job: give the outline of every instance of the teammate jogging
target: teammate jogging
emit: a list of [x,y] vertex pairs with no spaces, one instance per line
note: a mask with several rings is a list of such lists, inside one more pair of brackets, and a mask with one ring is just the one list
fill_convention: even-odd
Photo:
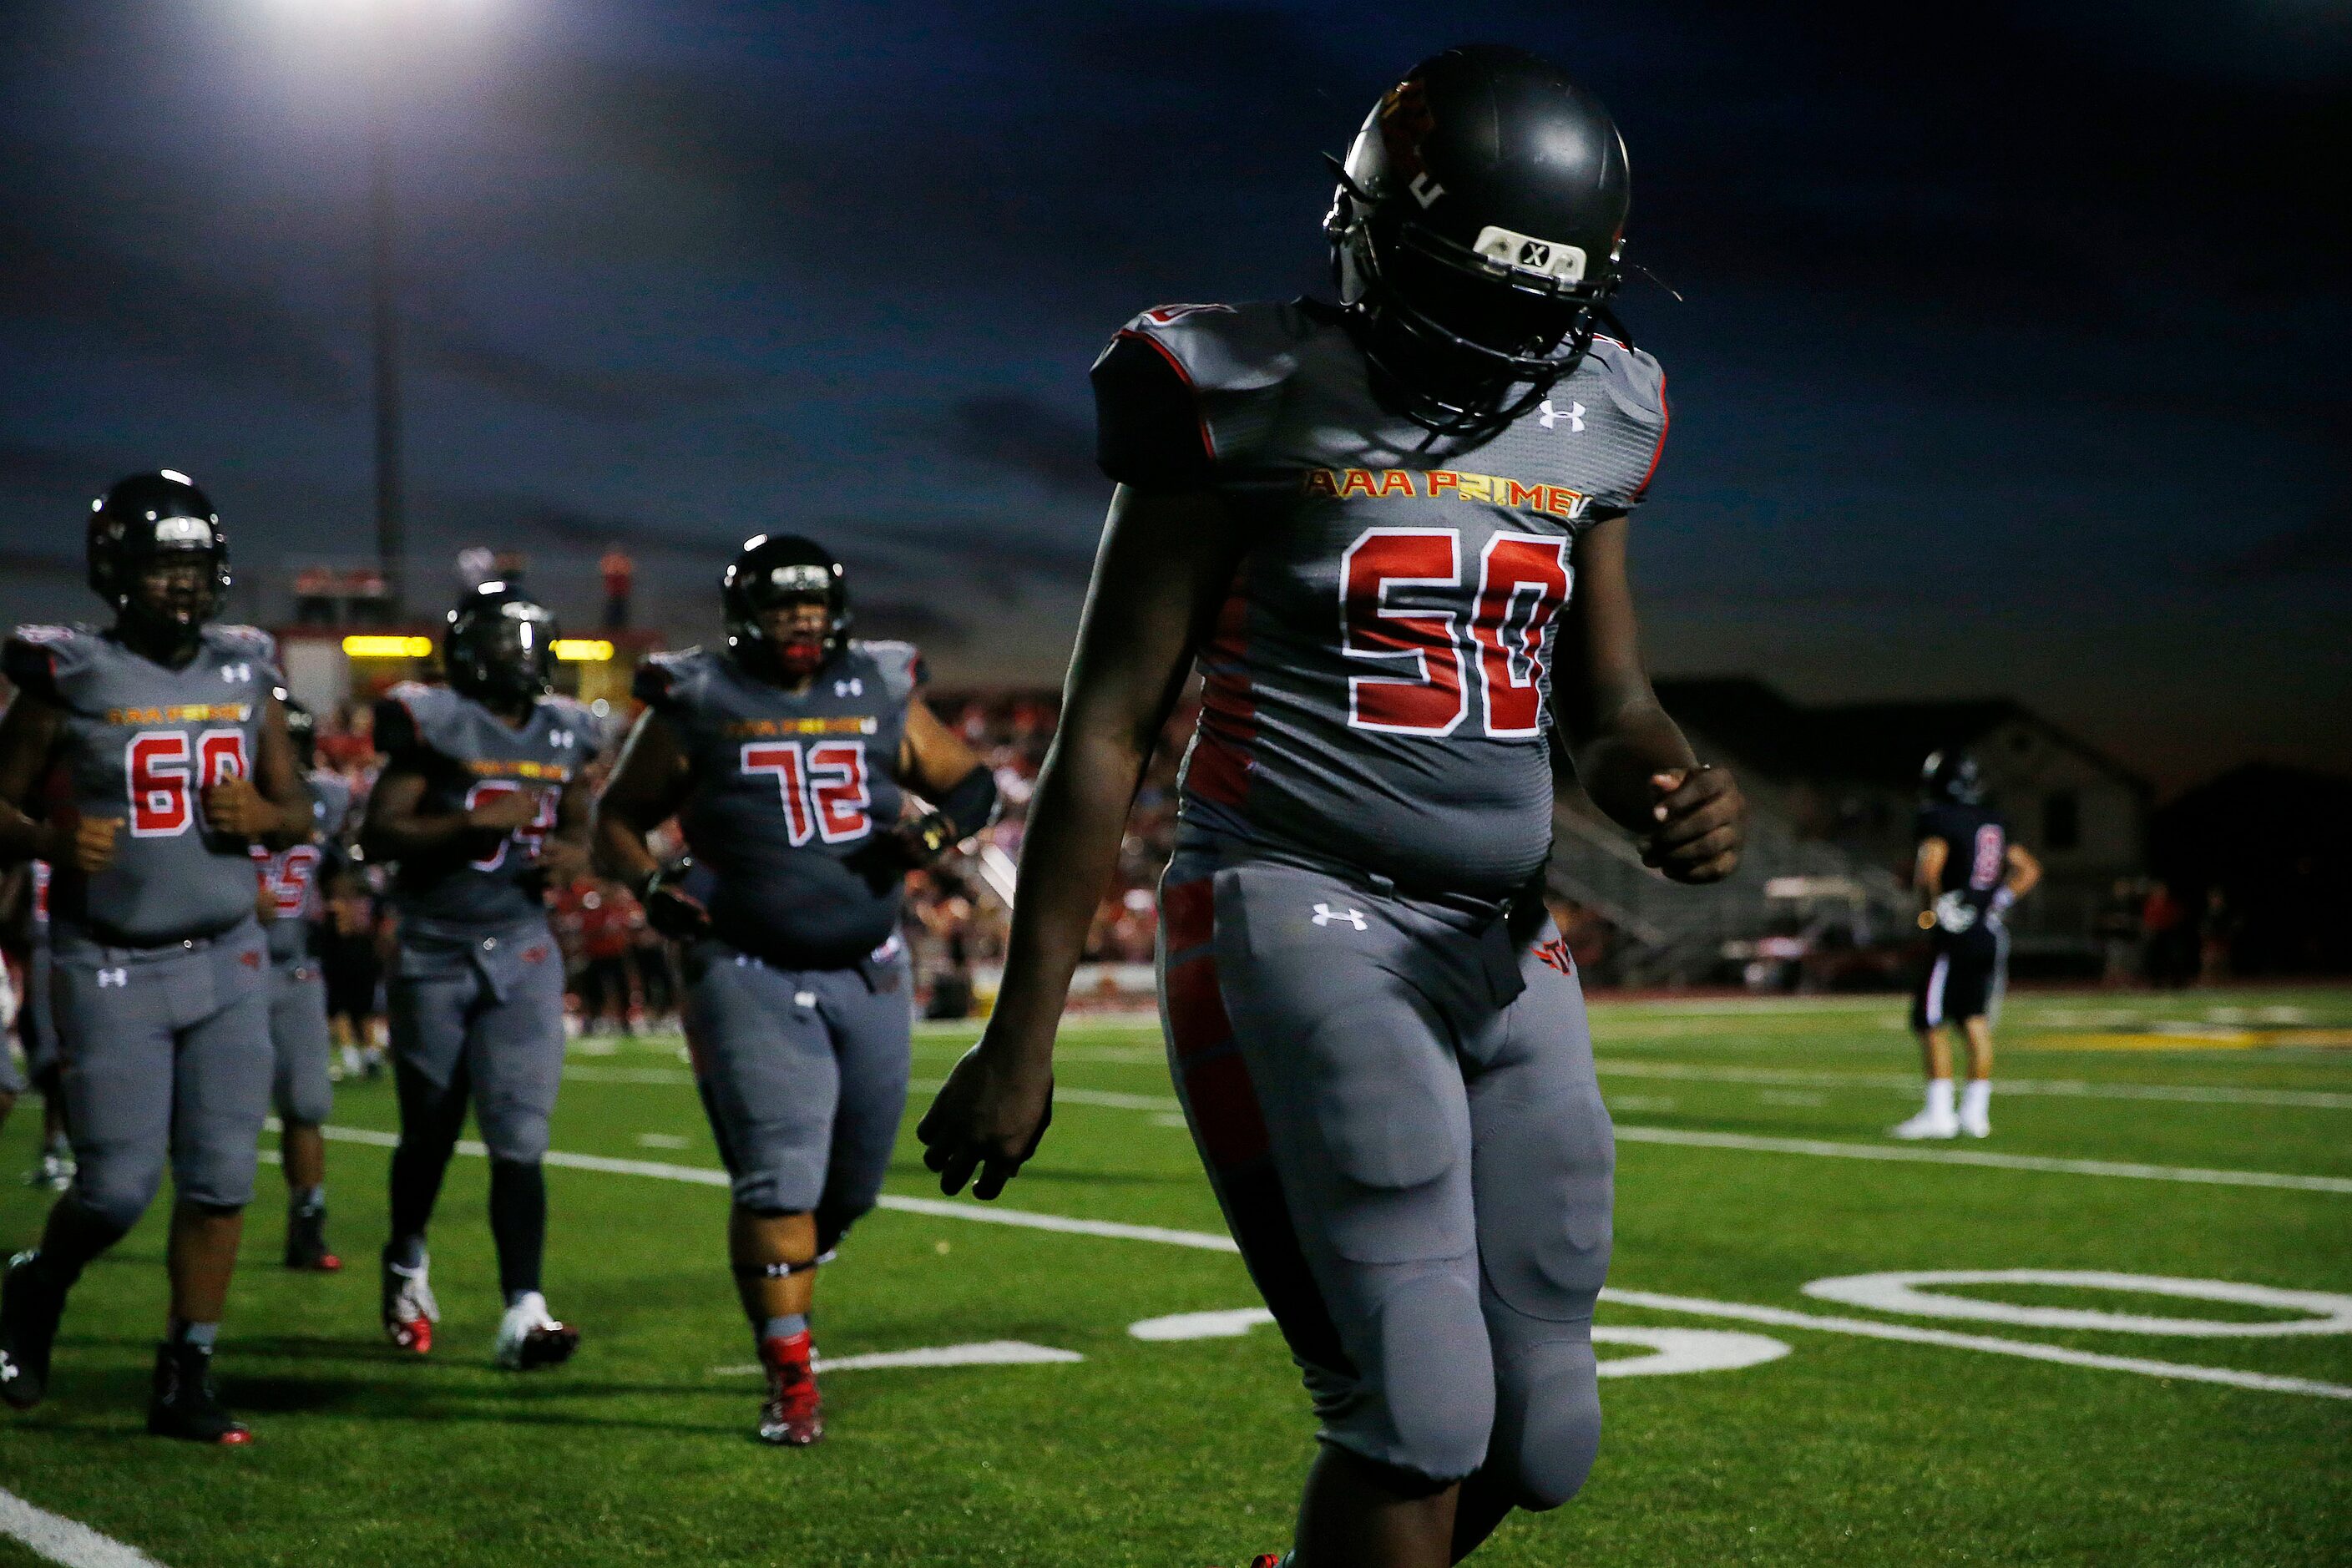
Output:
[[280,1122],[280,1151],[289,1202],[284,1263],[291,1269],[334,1273],[343,1265],[325,1241],[325,1124],[331,1110],[331,1055],[323,968],[311,950],[310,931],[320,909],[319,883],[349,814],[352,788],[339,773],[315,767],[315,721],[310,711],[280,691],[289,733],[306,781],[313,816],[313,833],[302,842],[273,853],[257,846],[255,852],[259,903],[270,955],[270,1028],[276,1061],[272,1097]]
[[[748,542],[722,579],[729,649],[655,657],[638,670],[635,693],[647,706],[598,805],[596,844],[609,868],[638,892],[655,926],[685,944],[687,1034],[698,1087],[732,1184],[728,1251],[769,1386],[756,1431],[767,1442],[804,1447],[824,1432],[808,1327],[816,1268],[877,1200],[908,1090],[912,989],[898,924],[905,873],[986,826],[996,801],[993,776],[920,700],[920,658],[906,643],[853,641],[842,565],[808,539],[761,536]],[[646,835],[674,814],[680,819],[693,860],[680,871],[658,868]],[[908,790],[938,803],[927,816],[902,821]]]
[[514,1371],[560,1363],[575,1349],[578,1332],[551,1317],[541,1287],[547,1212],[542,1161],[564,1057],[563,962],[549,927],[544,890],[584,868],[590,802],[583,771],[601,747],[599,721],[578,702],[548,694],[556,621],[541,605],[495,580],[482,584],[449,614],[443,657],[450,686],[397,685],[375,709],[373,736],[388,761],[368,801],[362,844],[369,858],[399,862],[392,900],[399,920],[399,954],[389,987],[392,1042],[402,1129],[391,1166],[391,1238],[383,1254],[383,1317],[387,1334],[400,1349],[427,1353],[439,1314],[429,1283],[425,1231],[470,1101],[490,1159],[489,1217],[506,1307],[493,1352],[496,1364]]
[[993,1198],[1033,1151],[1047,1121],[1055,1024],[1151,744],[1196,658],[1205,679],[1202,719],[1183,772],[1177,852],[1161,885],[1161,989],[1171,1066],[1192,1132],[1244,1257],[1303,1370],[1322,1425],[1291,1558],[1301,1568],[1434,1568],[1471,1552],[1512,1507],[1552,1508],[1579,1490],[1600,1430],[1590,1321],[1610,1250],[1612,1151],[1572,962],[1538,900],[1555,800],[1547,747],[1565,747],[1585,790],[1675,880],[1715,881],[1736,864],[1745,807],[1727,773],[1702,767],[1654,696],[1639,655],[1625,568],[1627,515],[1647,490],[1668,423],[1657,363],[1595,327],[1615,278],[1628,194],[1623,146],[1604,109],[1550,66],[1516,50],[1465,47],[1433,58],[1381,99],[1349,152],[1328,225],[1342,303],[1164,306],[1132,320],[1095,364],[1101,466],[1117,483],[1069,675],[1063,720],[1032,805],[1003,985],[982,1040],[959,1063],[918,1131],[944,1190]]
[[[1990,1028],[2006,983],[2008,940],[2002,919],[2009,908],[2039,882],[2042,872],[2035,857],[2010,838],[2004,818],[1983,804],[1979,770],[1974,759],[1958,751],[1938,751],[1925,760],[1914,884],[1923,903],[1919,924],[1930,933],[1929,963],[1913,1003],[1912,1026],[1920,1041],[1927,1088],[1924,1109],[1890,1131],[1896,1139],[1988,1138],[1993,1041]],[[1958,1021],[1967,1044],[1969,1082],[1955,1106],[1952,1054],[1946,1026]]]
[[94,504],[88,532],[89,585],[116,611],[112,627],[19,626],[0,657],[20,694],[0,723],[0,860],[50,862],[52,1016],[78,1171],[48,1215],[38,1247],[12,1261],[0,1299],[0,1397],[22,1409],[42,1398],[64,1298],[88,1263],[127,1232],[152,1201],[169,1161],[176,1191],[167,1253],[172,1300],[169,1335],[157,1355],[149,1430],[211,1443],[242,1444],[250,1434],[224,1409],[211,1380],[211,1359],[254,1176],[272,1077],[266,942],[256,919],[251,846],[285,847],[308,835],[311,815],[286,731],[271,638],[249,627],[209,625],[230,584],[227,546],[212,503],[184,475],[165,471],[124,479]]

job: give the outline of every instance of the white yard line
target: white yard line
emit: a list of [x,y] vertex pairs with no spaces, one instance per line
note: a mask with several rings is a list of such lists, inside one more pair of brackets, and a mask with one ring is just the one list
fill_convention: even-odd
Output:
[[1648,1309],[1904,1342],[1970,1350],[2049,1363],[2273,1392],[2352,1401],[2352,1386],[2301,1378],[2144,1358],[2087,1352],[2063,1346],[1705,1299],[1610,1288],[1603,1290],[1601,1300]]
[[[2334,1110],[2352,1109],[2352,1092],[2229,1088],[2217,1086],[2122,1083],[2001,1078],[1995,1080],[1996,1094],[2167,1101]],[[1780,1086],[1878,1088],[1916,1095],[1920,1088],[1917,1075],[1848,1073],[1791,1069],[1723,1068],[1681,1063],[1621,1060],[1603,1058],[1595,1064],[1601,1075]]]
[[[906,1368],[944,1368],[982,1365],[1065,1364],[1084,1362],[1080,1352],[1015,1341],[993,1341],[973,1343],[868,1353],[835,1358],[819,1355],[813,1358],[813,1370],[825,1373]],[[726,1376],[758,1375],[766,1370],[760,1363],[712,1367],[709,1375]]]
[[0,1489],[0,1537],[13,1538],[47,1561],[77,1568],[161,1568],[156,1561],[138,1550],[72,1521],[43,1510],[4,1489]]
[[1620,1124],[1615,1129],[1618,1141],[1822,1157],[1967,1166],[2028,1172],[2284,1189],[2352,1194],[2352,1178],[2240,1170],[2225,1170],[2005,1153],[1973,1150],[1897,1144],[1869,1144]]

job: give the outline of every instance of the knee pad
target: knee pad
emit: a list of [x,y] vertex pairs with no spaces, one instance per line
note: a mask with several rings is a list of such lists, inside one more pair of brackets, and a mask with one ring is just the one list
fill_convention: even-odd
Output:
[[132,1228],[149,1207],[161,1186],[163,1173],[160,1165],[151,1172],[125,1175],[101,1169],[93,1170],[91,1163],[85,1161],[77,1171],[71,1198],[98,1226],[113,1232],[117,1237]]
[[1555,1508],[1573,1498],[1586,1481],[1596,1458],[1601,1426],[1595,1357],[1590,1341],[1559,1339],[1526,1348],[1498,1369],[1498,1410],[1489,1466],[1511,1480],[1518,1506],[1536,1512]]
[[1475,1293],[1466,1282],[1446,1272],[1417,1273],[1388,1289],[1359,1357],[1360,1382],[1352,1393],[1326,1415],[1324,1437],[1361,1457],[1443,1486],[1477,1471],[1486,1459],[1496,1415],[1495,1379],[1487,1331]]

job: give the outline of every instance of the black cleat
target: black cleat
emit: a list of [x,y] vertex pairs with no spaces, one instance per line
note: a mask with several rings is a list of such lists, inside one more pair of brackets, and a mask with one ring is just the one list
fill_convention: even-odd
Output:
[[39,1403],[47,1392],[54,1339],[64,1305],[64,1293],[41,1278],[35,1266],[37,1253],[29,1251],[16,1255],[7,1265],[4,1283],[0,1283],[0,1400],[19,1410],[28,1409]]
[[219,1446],[241,1446],[252,1441],[249,1428],[227,1413],[212,1378],[212,1350],[198,1345],[165,1343],[158,1347],[148,1420],[149,1434]]
[[331,1273],[341,1270],[343,1261],[329,1248],[324,1237],[325,1207],[319,1208],[289,1210],[284,1259],[285,1267],[292,1270]]

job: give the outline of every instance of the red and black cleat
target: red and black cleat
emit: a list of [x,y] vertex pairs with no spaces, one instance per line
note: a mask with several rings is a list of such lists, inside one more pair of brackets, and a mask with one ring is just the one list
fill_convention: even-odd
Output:
[[298,1271],[330,1273],[341,1271],[343,1260],[328,1247],[323,1232],[325,1215],[323,1208],[292,1211],[289,1216],[284,1261],[286,1268]]
[[220,1398],[211,1374],[212,1351],[200,1345],[166,1343],[158,1347],[148,1420],[149,1434],[217,1446],[243,1446],[252,1441],[249,1428],[230,1415]]
[[756,1433],[762,1443],[806,1447],[824,1436],[821,1399],[813,1364],[810,1335],[804,1331],[788,1337],[763,1340],[759,1353],[767,1375],[768,1390]]
[[428,1264],[422,1260],[413,1268],[394,1264],[388,1258],[383,1262],[382,1283],[383,1322],[388,1340],[397,1350],[422,1356],[430,1352],[439,1313],[428,1282]]

